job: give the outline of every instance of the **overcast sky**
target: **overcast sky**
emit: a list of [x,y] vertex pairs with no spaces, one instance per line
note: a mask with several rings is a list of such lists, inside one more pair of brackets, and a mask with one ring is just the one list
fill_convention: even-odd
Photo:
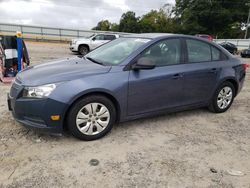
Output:
[[95,26],[100,20],[107,19],[112,22],[116,22],[118,23],[122,14],[123,13],[129,10],[136,12],[136,16],[140,16],[146,13],[152,9],[157,9],[161,8],[164,4],[169,3],[174,4],[175,0],[0,0],[0,22],[5,23],[11,23],[22,24],[47,26],[68,28],[79,29],[90,29]]

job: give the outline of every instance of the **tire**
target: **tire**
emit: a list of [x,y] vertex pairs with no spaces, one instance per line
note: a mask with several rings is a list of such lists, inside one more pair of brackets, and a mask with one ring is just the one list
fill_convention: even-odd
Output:
[[89,50],[88,46],[84,45],[80,45],[78,52],[82,55],[86,55],[89,51]]
[[74,104],[71,108],[68,114],[67,119],[67,125],[69,130],[73,136],[81,140],[89,141],[98,139],[104,136],[109,132],[110,132],[115,122],[116,118],[116,110],[114,104],[107,98],[101,95],[91,95],[93,96],[88,96],[81,99]]
[[[215,113],[222,113],[228,110],[232,104],[235,96],[235,89],[234,85],[230,82],[227,81],[222,84],[217,88],[213,97],[210,105],[209,106],[209,110]],[[231,97],[228,96],[230,96],[229,94],[231,91]],[[223,90],[224,88],[224,92]]]

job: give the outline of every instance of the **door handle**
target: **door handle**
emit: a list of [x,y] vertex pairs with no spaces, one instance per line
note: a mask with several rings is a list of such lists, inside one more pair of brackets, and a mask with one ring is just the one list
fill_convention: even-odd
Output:
[[183,77],[183,75],[181,74],[174,74],[172,77],[172,79],[178,79]]

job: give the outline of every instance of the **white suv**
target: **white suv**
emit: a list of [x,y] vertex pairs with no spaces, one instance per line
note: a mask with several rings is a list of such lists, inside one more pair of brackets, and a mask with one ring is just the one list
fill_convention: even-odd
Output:
[[119,35],[113,34],[94,34],[87,38],[80,38],[72,39],[72,41],[70,44],[70,50],[73,52],[77,52],[83,55],[85,55],[90,51],[100,46],[101,45],[106,43],[117,38],[119,38]]

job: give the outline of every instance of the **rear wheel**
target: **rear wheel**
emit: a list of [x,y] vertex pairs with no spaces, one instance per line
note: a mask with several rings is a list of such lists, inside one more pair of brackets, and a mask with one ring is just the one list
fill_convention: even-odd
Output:
[[227,111],[230,107],[234,99],[235,95],[235,90],[234,85],[230,82],[225,82],[221,85],[220,85],[216,91],[211,103],[209,106],[210,111],[217,113],[221,113]]
[[102,137],[108,133],[112,128],[115,121],[116,116],[116,112],[115,108],[113,104],[110,100],[103,96],[99,95],[92,95],[94,96],[89,96],[82,99],[75,103],[72,107],[68,115],[67,123],[70,131],[72,135],[82,140],[94,140]]
[[88,46],[84,45],[81,45],[79,48],[79,53],[82,55],[86,55],[89,51],[89,50]]

